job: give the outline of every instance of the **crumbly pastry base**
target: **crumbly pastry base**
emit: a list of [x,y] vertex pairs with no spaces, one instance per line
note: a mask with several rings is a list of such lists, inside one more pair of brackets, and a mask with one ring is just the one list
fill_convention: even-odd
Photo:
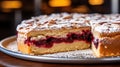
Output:
[[[50,54],[37,55],[29,54],[33,56],[37,56],[40,57],[38,56],[42,57],[40,56],[44,57],[42,56],[47,57],[60,58],[69,58],[67,59],[72,58],[77,58],[81,59],[79,58],[83,59],[94,58],[96,58],[93,54],[92,50],[90,49],[86,49],[82,50],[78,50],[65,52],[62,52]],[[18,41],[14,41],[10,42],[7,46],[4,46],[9,50],[14,51],[12,52],[17,52],[22,54],[21,51],[18,51],[17,45],[18,47],[17,42]]]
[[65,42],[61,43],[59,43],[55,44],[57,43],[53,44],[54,45],[50,48],[38,47],[34,45],[27,46],[29,45],[25,44],[23,43],[25,42],[19,42],[18,40],[18,51],[19,49],[22,53],[27,54],[33,54],[37,55],[42,54],[47,54],[60,52],[64,52],[69,51],[82,49],[86,49],[90,47],[90,44],[85,42],[86,41],[75,41],[72,43],[63,43]]

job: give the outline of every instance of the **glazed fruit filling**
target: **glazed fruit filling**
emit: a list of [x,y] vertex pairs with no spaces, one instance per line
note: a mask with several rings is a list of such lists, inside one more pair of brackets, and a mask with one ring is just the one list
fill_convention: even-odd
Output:
[[48,48],[52,47],[54,43],[60,43],[64,42],[67,43],[71,43],[76,40],[82,41],[80,40],[87,42],[87,43],[91,43],[91,42],[93,39],[93,37],[90,31],[88,30],[83,31],[85,30],[83,30],[81,34],[74,33],[70,33],[66,35],[68,36],[65,38],[59,38],[48,36],[46,36],[46,39],[42,39],[35,41],[37,40],[31,40],[31,38],[27,38],[29,39],[25,40],[25,44],[29,44],[27,45],[33,44],[39,47],[43,47]]

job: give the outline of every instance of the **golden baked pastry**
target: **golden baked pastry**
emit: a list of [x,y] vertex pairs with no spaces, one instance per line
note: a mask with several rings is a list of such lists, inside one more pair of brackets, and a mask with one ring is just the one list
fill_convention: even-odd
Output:
[[49,16],[45,15],[40,16],[38,17],[34,17],[31,19],[23,21],[22,23],[18,25],[17,29],[18,33],[17,42],[19,51],[26,54],[44,54],[60,52],[69,51],[74,50],[85,49],[90,47],[91,41],[93,39],[92,35],[90,31],[90,27],[88,23],[87,22],[84,17],[88,15],[86,14],[81,15],[77,14],[72,14],[62,13],[60,14],[53,14]]
[[113,56],[119,56],[120,54],[120,22],[100,22],[102,23],[95,24],[95,26],[92,30],[93,35],[94,39],[92,42],[92,49],[97,57]]
[[77,50],[91,48],[91,46],[94,53],[97,57],[115,56],[119,56],[120,54],[120,15],[118,14],[103,14],[105,15],[99,14],[86,14],[70,13],[72,14],[64,13],[60,13],[60,14],[42,15],[37,17],[33,17],[30,19],[22,21],[22,23],[17,26],[18,35],[17,36],[17,42],[19,51],[26,54],[37,54],[35,55],[42,54],[46,54],[60,52],[64,52],[73,50]]

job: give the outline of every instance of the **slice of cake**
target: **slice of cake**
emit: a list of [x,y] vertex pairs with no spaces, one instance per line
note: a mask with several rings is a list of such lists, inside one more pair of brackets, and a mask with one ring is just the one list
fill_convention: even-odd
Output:
[[21,24],[19,24],[17,28],[18,34],[17,38],[18,50],[22,52],[22,53],[29,54],[44,54],[60,52],[75,50],[81,49],[85,49],[90,47],[91,42],[93,38],[91,32],[90,28],[91,29],[86,20],[87,16],[87,14],[80,14],[82,15],[76,14],[72,14],[63,13],[59,14],[53,14],[48,16],[46,15],[42,15],[38,17],[34,17],[31,19],[23,21]]
[[[23,53],[26,54],[46,54],[60,52],[64,52],[73,50],[86,49],[91,47],[94,53],[97,57],[118,56],[120,56],[120,15],[118,14],[86,14],[70,13],[72,14],[65,13],[61,13],[59,14],[43,15],[36,17],[30,18],[32,19],[25,20],[20,24],[17,27],[18,34],[17,38],[18,50]],[[91,44],[92,42],[92,46]]]
[[101,57],[114,56],[119,56],[120,54],[120,22],[103,22],[95,24],[93,28],[92,27],[92,31],[94,38],[94,39],[92,43],[92,49],[97,57]]

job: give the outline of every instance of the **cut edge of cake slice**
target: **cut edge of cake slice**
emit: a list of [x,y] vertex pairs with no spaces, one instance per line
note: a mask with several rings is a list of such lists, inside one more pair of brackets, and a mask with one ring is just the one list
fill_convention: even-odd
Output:
[[[90,47],[91,41],[93,38],[90,29],[91,29],[89,25],[86,22],[85,17],[82,16],[84,15],[70,14],[65,15],[63,14],[54,14],[56,15],[45,16],[41,16],[27,20],[23,21],[22,23],[18,25],[17,29],[18,33],[17,42],[19,51],[26,54],[44,54],[60,52],[70,51],[72,50],[85,49]],[[80,19],[82,19],[82,21],[77,21]],[[79,18],[74,18],[77,17],[78,17],[79,15]]]
[[93,35],[94,39],[92,42],[92,49],[94,53],[97,57],[106,57],[115,56],[119,56],[120,54],[120,22],[110,22],[112,23],[108,22],[106,23],[102,23],[96,24],[94,28],[92,30]]

